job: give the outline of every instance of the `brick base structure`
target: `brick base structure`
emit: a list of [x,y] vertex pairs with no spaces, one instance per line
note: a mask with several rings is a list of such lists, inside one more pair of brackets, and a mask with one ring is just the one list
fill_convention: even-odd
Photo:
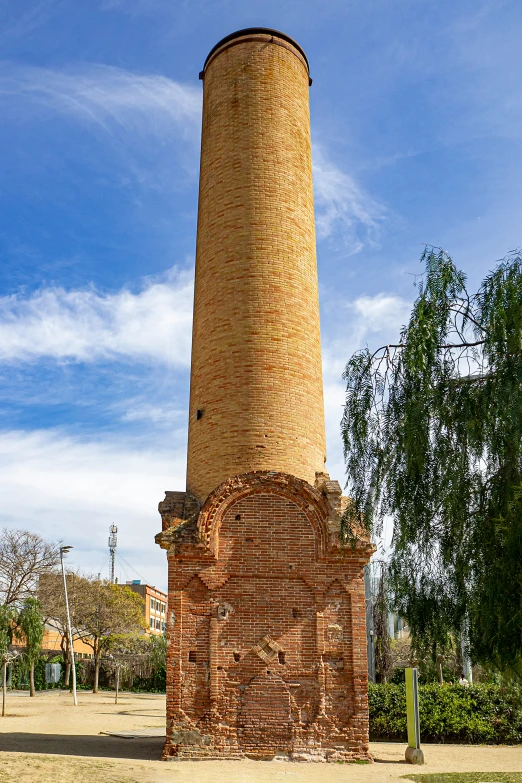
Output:
[[374,549],[363,533],[352,547],[339,545],[339,525],[344,503],[339,484],[323,473],[317,475],[315,487],[289,474],[258,471],[230,478],[210,494],[202,508],[189,493],[169,492],[159,507],[164,529],[155,539],[168,552],[169,590],[167,680],[167,734],[163,758],[285,758],[298,761],[333,761],[369,758],[368,741],[367,671],[363,569]]

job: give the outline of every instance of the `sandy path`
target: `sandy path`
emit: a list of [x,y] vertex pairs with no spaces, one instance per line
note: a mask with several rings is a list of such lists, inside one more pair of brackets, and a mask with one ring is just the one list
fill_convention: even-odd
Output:
[[[376,763],[371,765],[341,764],[290,764],[282,762],[259,762],[247,760],[235,762],[159,762],[162,744],[161,738],[125,739],[105,736],[99,732],[159,728],[164,725],[165,697],[160,695],[124,694],[116,706],[110,694],[79,693],[79,707],[74,708],[69,694],[54,691],[38,694],[35,699],[9,694],[8,715],[0,721],[0,783],[14,781],[22,783],[70,783],[71,779],[93,783],[259,783],[320,783],[354,782],[382,783],[400,780],[403,775],[420,770],[404,763],[405,744],[373,743],[372,748]],[[466,771],[490,772],[501,771],[522,771],[522,746],[506,747],[424,745],[427,762],[421,772]]]

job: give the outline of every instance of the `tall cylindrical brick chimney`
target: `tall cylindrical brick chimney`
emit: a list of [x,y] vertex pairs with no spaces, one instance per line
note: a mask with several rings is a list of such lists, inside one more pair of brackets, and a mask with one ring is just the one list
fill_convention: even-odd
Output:
[[257,27],[229,35],[211,50],[202,73],[204,92],[189,423],[187,490],[202,501],[226,478],[254,470],[282,471],[314,483],[315,471],[322,471],[326,459],[309,115],[309,76],[307,59],[300,47],[285,34]]

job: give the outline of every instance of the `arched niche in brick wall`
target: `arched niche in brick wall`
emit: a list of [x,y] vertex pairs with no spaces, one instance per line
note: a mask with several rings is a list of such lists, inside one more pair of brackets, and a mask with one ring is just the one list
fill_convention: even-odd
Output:
[[198,538],[207,544],[216,558],[220,558],[219,545],[221,523],[229,508],[243,498],[258,494],[268,494],[277,495],[290,501],[301,509],[309,521],[314,535],[314,559],[318,559],[326,554],[327,542],[327,530],[328,506],[325,497],[305,481],[289,474],[264,471],[258,471],[236,476],[224,482],[209,495],[198,517]]

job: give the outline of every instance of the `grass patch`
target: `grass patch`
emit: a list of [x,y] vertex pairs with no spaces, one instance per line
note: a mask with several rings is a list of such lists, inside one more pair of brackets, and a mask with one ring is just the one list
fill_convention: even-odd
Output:
[[403,776],[404,779],[415,781],[415,783],[522,783],[522,773],[514,772],[507,773],[491,772],[484,772],[480,773],[474,772],[468,773],[448,773],[426,774],[414,774]]

